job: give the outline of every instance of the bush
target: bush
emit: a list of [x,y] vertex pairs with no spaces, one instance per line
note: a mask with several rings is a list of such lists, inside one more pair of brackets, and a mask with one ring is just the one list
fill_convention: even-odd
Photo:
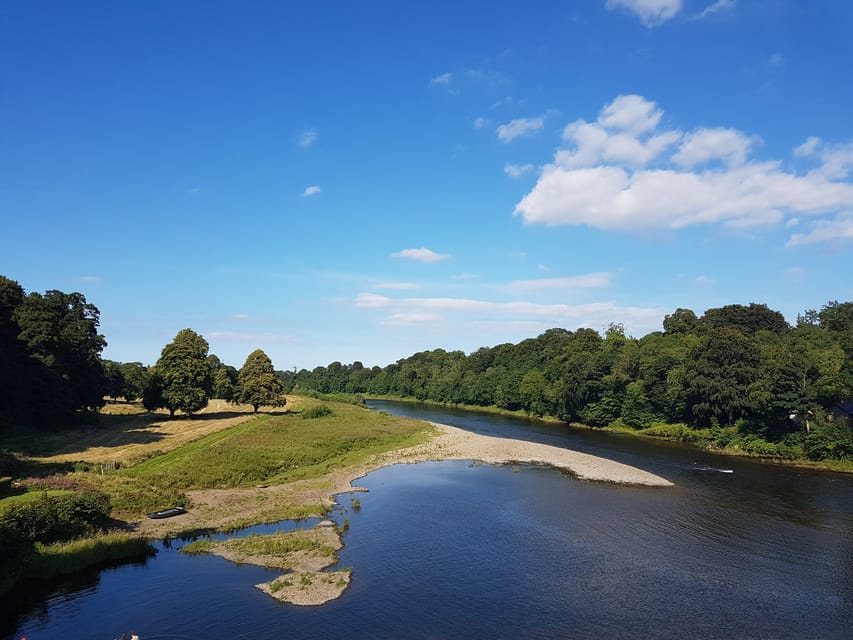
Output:
[[12,477],[0,477],[0,497],[5,496],[11,493],[11,489]]
[[111,509],[109,499],[105,494],[93,490],[80,493],[60,496],[46,496],[36,502],[24,503],[11,508],[0,515],[0,528],[5,534],[22,541],[48,543],[69,540],[94,531],[98,527],[106,523]]
[[333,412],[331,408],[324,404],[316,405],[305,410],[301,413],[302,419],[313,419],[333,415]]

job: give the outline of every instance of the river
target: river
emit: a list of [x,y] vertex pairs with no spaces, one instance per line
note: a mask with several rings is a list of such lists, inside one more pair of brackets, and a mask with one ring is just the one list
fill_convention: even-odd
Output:
[[[353,585],[337,600],[320,607],[302,608],[277,602],[251,586],[279,575],[279,571],[232,563],[216,557],[180,554],[181,540],[159,546],[158,555],[145,562],[80,575],[37,593],[21,594],[3,604],[0,638],[115,638],[122,631],[137,631],[144,640],[155,638],[670,638],[849,638],[853,622],[853,478],[707,454],[680,446],[496,415],[405,403],[370,401],[371,408],[458,426],[479,433],[544,442],[610,458],[648,470],[675,482],[675,488],[629,487],[579,481],[559,471],[528,465],[497,467],[458,460],[383,468],[356,482],[370,491],[357,496],[362,507],[355,511],[346,495],[331,516],[340,523],[350,520],[338,566],[353,568]],[[246,530],[241,535],[313,524],[289,522]]]

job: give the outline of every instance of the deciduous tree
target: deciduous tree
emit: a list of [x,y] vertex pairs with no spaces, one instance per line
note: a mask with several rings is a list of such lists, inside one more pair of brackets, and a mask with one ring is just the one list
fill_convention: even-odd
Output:
[[283,386],[280,380],[276,377],[271,360],[262,350],[257,349],[248,356],[238,375],[238,386],[239,390],[238,397],[239,402],[252,405],[256,414],[260,406],[270,406],[277,407],[286,405],[286,400],[283,394]]

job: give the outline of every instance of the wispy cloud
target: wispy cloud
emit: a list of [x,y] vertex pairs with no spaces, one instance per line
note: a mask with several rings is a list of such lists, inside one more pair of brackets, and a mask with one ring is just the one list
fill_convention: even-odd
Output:
[[817,165],[803,174],[784,169],[785,163],[778,160],[756,161],[750,157],[761,139],[725,126],[684,132],[661,127],[663,113],[655,103],[637,95],[620,96],[602,109],[596,122],[578,120],[567,125],[563,133],[564,145],[556,150],[553,162],[544,166],[534,187],[517,205],[514,212],[527,222],[549,225],[583,225],[604,229],[678,229],[695,225],[724,224],[732,227],[775,226],[789,217],[811,216],[822,219],[810,233],[792,235],[789,246],[819,241],[832,232],[847,234],[849,219],[843,216],[831,221],[826,218],[853,209],[853,143],[830,145],[812,137],[796,149],[793,155]]
[[509,288],[514,290],[523,291],[530,291],[560,289],[583,289],[608,287],[610,284],[610,273],[591,273],[585,275],[566,277],[544,278],[520,280],[514,280],[509,283]]
[[716,280],[710,277],[704,275],[700,275],[693,279],[696,284],[702,286],[708,286],[716,284]]
[[309,148],[315,143],[318,138],[318,132],[314,129],[305,129],[300,135],[298,141],[299,146],[303,148]]
[[840,214],[834,219],[817,221],[812,225],[811,230],[806,233],[797,233],[792,235],[785,246],[792,247],[823,242],[836,244],[846,242],[853,241],[853,212],[845,212]]
[[508,143],[520,137],[534,134],[544,127],[545,119],[541,116],[529,118],[518,118],[497,127],[497,136],[500,141],[504,143]]
[[249,314],[241,313],[237,313],[230,316],[232,319],[241,320],[245,320],[250,318]]
[[434,77],[430,80],[430,84],[433,85],[446,86],[450,85],[453,79],[453,73],[447,72]]
[[658,308],[622,306],[611,302],[599,302],[577,305],[555,304],[542,304],[523,301],[499,302],[473,299],[448,297],[432,298],[409,298],[397,299],[370,293],[360,293],[353,302],[356,308],[389,313],[378,322],[386,324],[400,323],[404,319],[426,322],[427,320],[452,322],[454,326],[464,326],[469,327],[486,323],[546,323],[551,326],[564,325],[594,327],[603,327],[613,321],[621,321],[631,331],[640,333],[658,328],[666,310]]
[[675,17],[682,10],[682,0],[606,0],[606,9],[611,10],[622,10],[635,14],[646,28],[657,27]]
[[701,12],[691,18],[694,20],[700,20],[712,15],[732,10],[736,7],[737,0],[717,0],[709,5]]
[[525,164],[521,165],[506,163],[504,167],[504,173],[512,177],[516,178],[526,174],[532,172],[534,168],[534,164]]
[[438,253],[426,248],[419,248],[405,249],[390,255],[393,257],[398,258],[404,258],[422,262],[430,263],[445,260],[451,257],[449,254],[444,254]]
[[321,187],[316,185],[307,187],[302,193],[301,196],[304,197],[308,197],[320,194],[322,191]]

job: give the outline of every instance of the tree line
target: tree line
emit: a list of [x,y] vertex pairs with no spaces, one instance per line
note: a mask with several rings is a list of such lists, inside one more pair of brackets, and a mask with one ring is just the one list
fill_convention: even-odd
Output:
[[762,304],[735,304],[707,310],[700,318],[690,309],[678,309],[664,319],[662,330],[637,338],[626,336],[622,325],[612,323],[602,335],[589,327],[571,331],[558,327],[516,344],[502,344],[466,353],[439,349],[417,353],[388,366],[367,368],[359,361],[346,366],[338,361],[316,369],[280,373],[287,389],[395,396],[453,404],[490,406],[594,426],[612,425],[640,429],[662,424],[676,424],[707,432],[714,445],[735,444],[774,456],[847,459],[853,457],[853,440],[846,411],[853,396],[853,303],[834,301],[800,315],[795,326],[790,326],[782,314]]
[[107,398],[133,400],[141,399],[147,410],[167,409],[173,417],[178,411],[190,416],[206,407],[211,398],[252,405],[256,413],[260,406],[284,406],[283,383],[276,375],[270,358],[260,349],[251,353],[240,370],[225,364],[215,354],[210,354],[207,341],[191,329],[184,329],[164,348],[156,364],[149,368],[138,362],[122,363],[103,359],[101,355],[107,341],[98,331],[101,312],[80,293],[67,293],[57,290],[26,293],[19,283],[0,275],[0,427],[18,424],[63,427],[69,418],[82,411],[96,411],[103,407]]

